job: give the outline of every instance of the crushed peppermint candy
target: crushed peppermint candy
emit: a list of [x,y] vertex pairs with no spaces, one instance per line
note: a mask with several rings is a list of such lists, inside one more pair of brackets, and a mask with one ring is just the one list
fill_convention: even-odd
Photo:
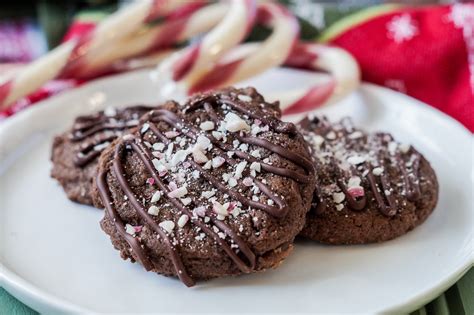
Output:
[[347,190],[348,194],[353,198],[363,197],[365,194],[364,188],[360,186],[352,186],[354,187],[349,187]]
[[164,154],[160,152],[156,151],[153,151],[152,154],[153,156],[159,159],[162,159],[164,156]]
[[251,150],[250,155],[256,158],[261,158],[261,154],[259,149],[258,151],[257,149],[252,151]]
[[154,203],[160,200],[161,196],[161,192],[159,191],[157,191],[152,195],[151,202]]
[[245,177],[242,182],[245,186],[249,187],[253,185],[253,181],[252,178],[248,177]]
[[203,191],[201,194],[201,196],[207,199],[208,199],[214,196],[215,194],[215,190],[213,189],[214,190]]
[[160,176],[162,176],[162,173],[165,172],[166,174],[167,170],[167,169],[165,165],[160,162],[161,161],[156,158],[152,160],[152,163],[155,168],[159,173]]
[[169,143],[167,148],[166,155],[167,157],[171,157],[174,147],[174,143],[172,142],[170,143]]
[[378,176],[379,176],[383,173],[384,169],[381,167],[377,167],[372,170],[373,175]]
[[388,144],[388,150],[391,155],[395,155],[398,145],[395,141],[393,141]]
[[200,172],[198,170],[194,170],[191,174],[194,179],[198,179],[200,176]]
[[347,160],[350,164],[357,165],[364,163],[366,161],[366,157],[362,156],[359,156],[356,155],[349,157]]
[[319,147],[323,144],[325,140],[322,136],[318,135],[316,135],[313,137],[313,141],[316,146]]
[[208,170],[212,168],[212,161],[209,160],[209,161],[204,164],[203,168],[204,170]]
[[357,139],[363,137],[363,133],[360,131],[356,131],[348,135],[348,138],[351,139]]
[[333,201],[338,204],[343,202],[345,198],[345,194],[342,192],[336,192],[338,193],[333,193],[332,198],[333,196]]
[[171,165],[174,166],[176,166],[183,162],[184,162],[187,157],[191,152],[188,150],[178,150],[172,157],[171,161]]
[[230,209],[230,213],[231,213],[233,217],[237,217],[242,211],[241,208],[237,207],[234,207],[231,211]]
[[227,183],[232,176],[232,175],[228,173],[224,173],[223,175],[222,173],[222,180]]
[[140,131],[140,133],[144,134],[142,133],[144,133],[149,129],[150,125],[148,123],[144,123]]
[[193,159],[196,163],[201,164],[208,162],[208,158],[199,146],[195,146],[192,152]]
[[166,138],[173,139],[171,138],[175,138],[180,134],[176,131],[166,131],[164,134]]
[[224,137],[223,133],[216,131],[212,131],[212,133],[211,133],[214,138],[218,140],[224,139],[222,138]]
[[203,150],[206,150],[211,148],[212,147],[210,139],[205,136],[201,135],[199,135],[196,141],[196,144],[194,144]]
[[182,198],[180,199],[183,204],[183,205],[187,206],[188,205],[192,202],[192,199],[188,197],[186,198]]
[[180,198],[185,196],[188,192],[186,186],[183,186],[176,189],[175,189],[168,193],[168,196],[171,198]]
[[361,178],[358,176],[353,176],[349,178],[347,185],[349,187],[359,187],[361,182]]
[[242,176],[243,170],[244,172],[246,165],[247,167],[247,161],[243,161],[239,163],[238,163],[235,169],[234,177],[237,179],[241,178]]
[[159,223],[159,226],[169,234],[172,233],[175,226],[175,223],[173,221],[167,220]]
[[125,227],[125,232],[130,235],[135,236],[137,232],[138,233],[141,232],[142,228],[142,226],[133,226],[129,224],[126,224]]
[[239,148],[241,151],[246,152],[248,149],[248,144],[244,143],[240,145]]
[[238,97],[238,99],[244,102],[251,102],[252,100],[252,98],[250,96],[242,94],[240,94],[236,97]]
[[181,218],[179,218],[177,223],[180,228],[184,227],[188,221],[189,220],[189,216],[185,214],[184,214],[179,217]]
[[333,131],[331,131],[327,133],[326,136],[327,139],[332,140],[336,139],[336,133]]
[[158,215],[160,210],[159,209],[157,206],[153,205],[151,206],[150,206],[147,212],[152,215],[158,216],[156,215]]
[[205,121],[200,124],[200,129],[205,131],[209,131],[214,129],[214,126],[215,128],[214,122],[210,121]]
[[217,156],[212,159],[212,167],[215,168],[219,168],[221,166],[225,163],[225,159],[223,157]]
[[237,186],[238,182],[237,181],[234,177],[232,177],[228,179],[228,183],[230,187],[234,187]]
[[213,212],[219,215],[224,216],[224,217],[229,215],[229,212],[227,211],[228,203],[226,208],[225,206],[226,204],[223,205],[216,201],[214,202],[213,203]]
[[158,143],[154,143],[152,146],[153,149],[157,151],[162,151],[164,148],[165,146],[166,145],[160,142],[156,142]]
[[401,152],[405,154],[408,153],[411,147],[411,145],[409,144],[403,143],[399,145],[399,148]]
[[252,135],[256,135],[262,131],[260,127],[255,125],[256,124],[254,124],[251,129],[251,133]]
[[243,130],[250,131],[250,127],[244,120],[234,113],[230,112],[228,113],[227,113],[224,119],[225,123],[225,129],[231,132],[235,132]]
[[135,230],[132,225],[128,224],[126,224],[125,227],[125,232],[130,235],[134,236],[135,234]]
[[256,171],[256,172],[260,172],[261,170],[261,164],[258,162],[252,162],[250,166],[250,169]]
[[204,217],[205,217],[206,213],[206,208],[204,206],[201,206],[197,207],[193,209],[193,213],[195,216]]
[[172,191],[177,189],[178,187],[175,181],[171,181],[168,185],[168,188]]

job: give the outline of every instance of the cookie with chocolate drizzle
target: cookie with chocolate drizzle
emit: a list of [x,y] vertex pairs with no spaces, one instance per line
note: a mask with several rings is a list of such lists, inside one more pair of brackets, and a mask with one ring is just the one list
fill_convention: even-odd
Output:
[[150,111],[154,107],[138,106],[134,106],[123,109],[117,109],[109,108],[103,111],[90,115],[77,117],[75,120],[71,129],[55,138],[53,144],[51,158],[53,165],[51,172],[51,176],[59,181],[70,200],[84,204],[92,205],[91,191],[92,187],[93,179],[96,175],[96,168],[99,156],[104,149],[116,138],[138,125],[140,116]]
[[176,276],[188,286],[194,285],[195,281],[230,275],[246,274],[277,267],[291,251],[293,240],[303,227],[306,213],[309,209],[316,179],[314,167],[306,143],[294,124],[281,122],[278,103],[268,104],[253,88],[241,89],[228,89],[194,96],[183,106],[171,101],[144,116],[136,133],[119,138],[103,154],[100,159],[94,199],[97,206],[106,207],[100,226],[110,237],[115,248],[120,251],[122,258],[140,262],[146,270],[169,276]]
[[389,133],[367,133],[354,127],[350,119],[346,118],[336,123],[331,123],[325,118],[312,117],[304,119],[297,126],[309,144],[318,175],[317,186],[314,195],[312,208],[308,214],[306,224],[300,236],[328,244],[361,244],[386,241],[404,234],[424,222],[436,206],[438,195],[438,185],[435,173],[426,159],[417,151],[412,146],[396,142]]

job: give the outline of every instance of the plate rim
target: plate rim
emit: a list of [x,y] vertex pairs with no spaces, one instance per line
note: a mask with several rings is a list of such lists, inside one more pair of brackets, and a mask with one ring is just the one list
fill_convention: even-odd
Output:
[[[39,288],[6,267],[4,263],[0,260],[0,286],[13,296],[25,304],[39,311],[51,310],[75,314],[84,313],[94,313],[93,311],[78,305],[63,298],[59,298]],[[63,98],[68,98],[103,84],[114,84],[116,80],[122,80],[129,77],[144,75],[150,73],[150,69],[146,69],[107,77],[94,80],[68,91],[64,92],[42,101],[0,122],[0,138],[13,126],[32,117],[45,110],[52,100],[57,101]],[[418,307],[425,304],[452,285],[474,266],[474,251],[470,255],[466,255],[464,259],[460,259],[457,269],[453,270],[443,278],[437,280],[436,284],[421,291],[416,295],[405,301],[381,310],[382,313],[389,313]],[[443,120],[457,128],[471,138],[471,143],[474,143],[474,138],[471,132],[463,125],[452,117],[429,105],[419,100],[412,97],[387,88],[370,83],[363,82],[360,87],[360,91],[368,90],[370,94],[374,92],[389,93],[399,98],[403,98],[411,103],[440,115]],[[474,181],[474,176],[471,176],[470,182],[472,187]],[[292,117],[299,114],[284,116],[287,117]]]

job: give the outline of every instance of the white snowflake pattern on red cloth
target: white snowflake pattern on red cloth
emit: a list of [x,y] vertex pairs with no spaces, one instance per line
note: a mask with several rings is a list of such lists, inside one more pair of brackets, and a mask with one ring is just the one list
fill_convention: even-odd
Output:
[[397,43],[402,43],[402,42],[411,40],[415,36],[419,33],[418,27],[416,21],[408,14],[403,14],[398,16],[394,16],[386,25],[387,31],[387,36],[392,39]]
[[474,94],[474,4],[463,4],[459,3],[452,6],[451,11],[448,17],[448,21],[452,22],[457,29],[462,29],[465,42],[467,48],[470,77],[471,90],[472,90]]

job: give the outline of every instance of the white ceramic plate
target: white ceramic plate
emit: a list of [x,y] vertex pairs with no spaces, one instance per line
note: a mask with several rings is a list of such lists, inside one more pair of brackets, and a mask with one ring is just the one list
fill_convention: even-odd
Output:
[[[261,274],[214,280],[189,289],[176,280],[145,272],[141,266],[122,261],[99,226],[102,211],[69,202],[56,182],[49,177],[50,166],[49,154],[53,136],[66,128],[77,114],[94,111],[107,105],[119,106],[141,102],[154,103],[156,92],[149,80],[147,72],[137,72],[95,82],[51,99],[0,124],[0,242],[2,286],[25,303],[42,312],[185,313],[243,313],[247,312],[292,313],[298,312],[367,313],[411,311],[427,302],[456,281],[473,264],[473,170],[473,139],[470,133],[454,120],[411,98],[373,85],[366,85],[342,102],[324,109],[331,119],[350,114],[356,123],[370,130],[381,129],[394,133],[398,139],[412,143],[431,161],[440,181],[440,198],[437,208],[425,224],[404,236],[386,243],[366,246],[325,246],[309,243],[298,244],[294,252],[279,269]],[[304,87],[312,80],[306,73],[281,69],[268,72],[250,82],[266,94]]]

